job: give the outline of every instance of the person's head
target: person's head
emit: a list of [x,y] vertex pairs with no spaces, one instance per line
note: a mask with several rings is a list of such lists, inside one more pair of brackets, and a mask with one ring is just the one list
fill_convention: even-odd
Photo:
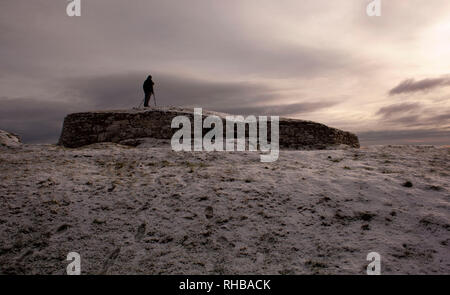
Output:
[[152,79],[152,76],[150,75],[146,78],[150,80]]

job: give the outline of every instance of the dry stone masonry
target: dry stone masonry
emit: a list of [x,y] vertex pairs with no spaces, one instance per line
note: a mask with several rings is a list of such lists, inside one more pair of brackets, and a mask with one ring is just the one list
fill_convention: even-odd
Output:
[[[176,130],[171,128],[171,123],[173,118],[180,115],[187,116],[193,123],[194,114],[193,109],[170,107],[157,107],[159,108],[124,110],[87,112],[70,114],[65,118],[62,132],[58,144],[70,148],[75,148],[95,143],[105,142],[124,143],[130,143],[134,140],[143,138],[170,139]],[[315,122],[284,118],[280,118],[279,125],[279,142],[281,148],[307,149],[322,149],[335,146],[346,145],[355,148],[359,148],[359,141],[356,135]],[[223,118],[225,127],[225,114],[212,112],[203,110],[203,117],[210,115],[216,115]],[[204,133],[208,132],[204,128]],[[270,132],[270,123],[268,128]]]

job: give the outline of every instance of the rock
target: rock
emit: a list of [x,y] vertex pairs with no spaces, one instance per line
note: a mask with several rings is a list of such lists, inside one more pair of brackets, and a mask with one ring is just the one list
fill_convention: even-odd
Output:
[[[192,123],[194,114],[193,109],[170,107],[157,107],[159,108],[143,109],[100,111],[69,114],[65,119],[61,135],[58,144],[70,148],[75,148],[95,143],[104,142],[124,143],[132,146],[139,144],[139,139],[146,138],[162,139],[169,140],[177,129],[171,129],[172,118],[181,115],[189,117]],[[280,136],[279,141],[281,148],[307,149],[325,149],[342,146],[342,145],[359,148],[359,141],[356,135],[314,122],[294,119],[280,118],[279,125]],[[227,114],[212,112],[203,110],[203,117],[210,115],[217,115],[224,121]],[[204,135],[208,129],[203,129]]]
[[214,214],[214,212],[213,207],[209,206],[205,208],[205,216],[208,220],[209,219],[213,218]]
[[413,185],[411,181],[407,181],[403,183],[403,186],[409,188],[413,187]]
[[11,147],[18,147],[21,145],[21,141],[18,135],[13,134],[2,130],[0,130],[0,146]]

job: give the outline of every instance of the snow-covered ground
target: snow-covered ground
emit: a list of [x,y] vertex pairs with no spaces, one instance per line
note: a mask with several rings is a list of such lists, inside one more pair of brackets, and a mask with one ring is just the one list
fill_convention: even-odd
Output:
[[26,145],[16,148],[0,148],[0,273],[64,274],[67,266],[66,255],[74,251],[80,253],[82,273],[89,274],[365,274],[367,253],[374,251],[381,254],[382,274],[450,274],[450,149],[433,147],[385,146],[356,149],[312,151],[281,151],[278,162],[261,164],[258,153],[242,152],[173,152],[168,146],[155,143],[133,148],[112,144],[100,144],[78,149],[68,149],[51,145]]

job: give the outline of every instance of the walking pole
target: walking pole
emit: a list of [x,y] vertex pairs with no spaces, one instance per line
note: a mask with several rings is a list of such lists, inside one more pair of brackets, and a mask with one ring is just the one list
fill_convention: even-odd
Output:
[[154,100],[155,108],[157,106],[156,101],[156,96],[154,92],[153,91]]

